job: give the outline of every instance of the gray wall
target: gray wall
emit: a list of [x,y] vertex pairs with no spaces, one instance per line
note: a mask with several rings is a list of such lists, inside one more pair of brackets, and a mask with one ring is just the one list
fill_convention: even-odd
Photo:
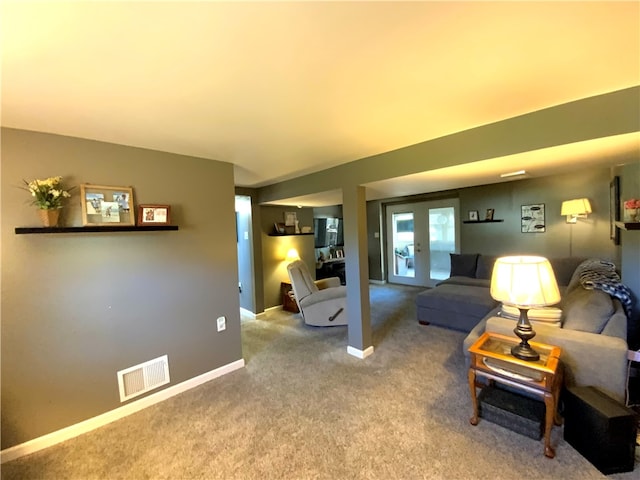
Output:
[[[233,168],[231,164],[80,139],[2,128],[2,258],[1,421],[3,449],[90,418],[120,406],[116,372],[167,353],[172,386],[242,358],[241,349],[234,208]],[[61,174],[70,185],[85,183],[133,187],[135,203],[164,203],[172,205],[172,222],[181,228],[174,232],[153,232],[41,235],[16,235],[13,227],[38,225],[34,209],[28,203],[28,193],[19,188],[23,179],[43,178]],[[65,225],[81,225],[78,188],[66,212]],[[227,316],[227,330],[217,333],[215,319],[221,315]]]
[[[609,168],[588,168],[571,174],[520,180],[499,184],[463,189],[459,191],[461,215],[466,219],[469,210],[478,210],[482,219],[487,208],[495,208],[495,219],[505,219],[499,223],[461,224],[461,253],[481,253],[494,255],[523,253],[542,255],[550,258],[569,256],[570,235],[573,257],[590,256],[609,259],[619,264],[619,256],[615,246],[609,237],[609,183],[611,174]],[[546,233],[521,233],[521,205],[545,203]],[[569,225],[560,214],[562,200],[585,197],[590,200],[594,212],[585,219],[579,219],[575,225]]]
[[[631,347],[635,349],[640,349],[640,230],[631,230],[629,231],[621,230],[622,269],[621,274],[623,283],[631,289],[635,298],[635,302],[633,316],[630,326],[631,333],[635,342]],[[620,175],[620,190],[621,202],[632,198],[640,199],[640,158],[635,162],[622,166],[617,173]]]

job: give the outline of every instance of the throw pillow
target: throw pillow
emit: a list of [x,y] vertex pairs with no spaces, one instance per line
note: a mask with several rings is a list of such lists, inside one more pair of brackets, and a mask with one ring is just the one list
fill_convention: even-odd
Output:
[[497,256],[483,255],[479,255],[477,262],[477,266],[476,277],[482,279],[486,279],[490,280],[492,275],[493,269]]
[[478,257],[478,254],[458,254],[450,253],[451,265],[450,276],[463,276],[472,278],[476,278],[476,269]]
[[614,306],[610,296],[602,291],[598,290],[588,290],[581,287],[577,287],[567,294],[562,302],[562,308],[564,313],[563,328],[593,333],[601,333],[612,315],[614,311]]

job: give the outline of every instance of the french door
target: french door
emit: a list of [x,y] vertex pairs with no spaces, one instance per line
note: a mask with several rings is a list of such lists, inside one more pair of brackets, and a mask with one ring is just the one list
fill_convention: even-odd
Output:
[[420,286],[434,286],[439,281],[449,277],[450,267],[449,253],[459,252],[459,203],[457,199],[442,200],[387,206],[387,268],[388,282]]

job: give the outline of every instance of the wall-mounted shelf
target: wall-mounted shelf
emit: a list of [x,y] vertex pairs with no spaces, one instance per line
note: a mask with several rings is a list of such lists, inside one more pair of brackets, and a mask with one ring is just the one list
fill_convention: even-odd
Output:
[[466,220],[462,222],[465,224],[470,224],[489,223],[495,223],[502,222],[505,220],[501,219],[496,219],[492,220]]
[[176,231],[180,227],[171,225],[142,225],[140,226],[124,225],[118,226],[95,226],[73,227],[15,227],[15,234],[53,234],[76,233],[102,233],[125,232],[156,231]]
[[625,222],[616,221],[615,224],[618,228],[620,228],[624,230],[640,230],[640,222],[629,222],[625,223]]
[[309,233],[294,233],[290,234],[284,233],[270,233],[267,235],[272,236],[301,236],[314,235],[313,231]]

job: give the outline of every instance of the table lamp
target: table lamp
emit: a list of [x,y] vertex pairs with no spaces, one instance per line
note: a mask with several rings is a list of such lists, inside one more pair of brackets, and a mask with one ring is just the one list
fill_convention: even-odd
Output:
[[553,270],[547,258],[536,256],[508,256],[498,258],[495,263],[492,275],[490,291],[492,297],[496,300],[519,309],[520,313],[518,322],[514,332],[521,340],[520,344],[514,346],[511,350],[512,355],[520,359],[528,361],[535,361],[539,359],[539,354],[527,343],[536,335],[528,319],[528,309],[536,307],[542,307],[555,304],[560,301],[560,295]]

